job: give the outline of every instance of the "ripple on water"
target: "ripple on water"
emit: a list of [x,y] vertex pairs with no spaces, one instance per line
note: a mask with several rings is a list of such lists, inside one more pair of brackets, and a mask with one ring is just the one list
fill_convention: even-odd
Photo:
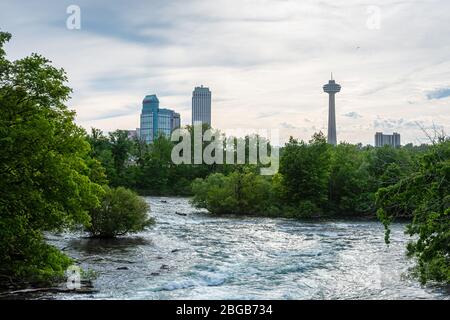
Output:
[[[151,206],[151,215],[156,218],[157,224],[136,236],[109,241],[83,239],[83,233],[47,234],[48,241],[80,261],[83,268],[98,271],[99,275],[94,283],[99,292],[91,296],[96,299],[371,299],[448,298],[448,292],[438,288],[422,287],[414,280],[403,277],[412,263],[405,256],[405,245],[408,240],[403,232],[404,224],[393,224],[392,229],[392,241],[389,247],[384,246],[382,224],[372,221],[345,221],[305,222],[281,219],[246,217],[218,217],[206,214],[192,207],[187,198],[153,197],[147,199]],[[66,299],[86,299],[84,295],[60,294],[46,297]],[[187,213],[181,217],[176,212]]]

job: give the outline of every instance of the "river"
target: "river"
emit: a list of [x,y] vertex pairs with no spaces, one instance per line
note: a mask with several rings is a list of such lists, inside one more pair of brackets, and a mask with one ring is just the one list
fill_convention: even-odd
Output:
[[[383,241],[384,231],[382,225],[375,221],[342,221],[306,222],[275,218],[233,217],[216,217],[192,208],[187,198],[150,197],[145,199],[150,203],[153,218],[158,222],[147,231],[125,238],[113,240],[96,240],[85,238],[83,234],[68,233],[48,236],[48,241],[79,261],[82,268],[93,270],[99,274],[94,282],[96,293],[88,294],[55,293],[38,295],[37,299],[449,299],[448,294],[443,289],[420,286],[417,281],[407,277],[407,270],[412,264],[405,256],[405,246],[408,239],[403,232],[405,225],[399,222],[392,226],[392,243],[387,247]],[[175,212],[187,214],[182,216]]]

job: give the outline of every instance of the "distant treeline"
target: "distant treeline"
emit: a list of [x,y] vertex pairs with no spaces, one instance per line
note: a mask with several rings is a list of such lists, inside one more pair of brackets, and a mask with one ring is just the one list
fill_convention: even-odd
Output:
[[[431,149],[430,145],[414,146],[410,144],[400,148],[385,146],[381,148],[343,143],[335,147],[328,144],[322,133],[314,134],[310,142],[300,141],[292,138],[280,149],[279,172],[272,176],[260,176],[261,164],[249,164],[249,139],[255,136],[235,139],[237,145],[239,139],[246,145],[246,164],[218,164],[184,164],[176,165],[172,162],[171,153],[175,143],[163,135],[157,137],[153,143],[148,144],[136,138],[129,139],[127,131],[117,130],[107,135],[98,129],[93,128],[87,138],[92,147],[91,156],[99,161],[105,169],[107,178],[112,186],[122,186],[134,189],[144,195],[176,195],[193,196],[193,203],[199,207],[207,208],[211,213],[218,213],[296,217],[331,216],[376,216],[376,193],[379,189],[393,185],[416,170],[421,157]],[[402,211],[401,216],[410,217],[412,212]],[[193,137],[193,128],[187,125],[187,130]],[[210,128],[204,126],[203,131]]]
[[[223,164],[204,164],[194,164],[194,127],[188,125],[185,130],[190,137],[191,145],[190,164],[174,164],[171,157],[173,147],[179,142],[172,142],[170,138],[163,135],[158,136],[152,143],[148,144],[137,138],[129,138],[127,130],[117,130],[105,135],[101,130],[93,128],[88,136],[88,140],[92,147],[91,156],[99,161],[105,169],[109,182],[113,186],[122,186],[134,189],[143,195],[158,195],[189,196],[193,195],[192,182],[198,178],[205,178],[214,173],[221,173],[227,175],[244,166],[248,166],[249,158],[249,139],[253,138],[259,141],[254,145],[258,148],[258,143],[265,142],[268,146],[270,155],[270,145],[266,139],[255,135],[242,138],[232,138],[234,147],[234,158],[237,159],[237,144],[245,145],[245,160],[248,165],[237,165],[226,163],[226,144],[224,140]],[[207,130],[211,130],[215,135],[225,137],[217,130],[211,129],[207,124],[201,128],[203,134]],[[200,147],[202,153],[211,142],[204,141]],[[256,169],[262,166],[259,162],[251,167]]]

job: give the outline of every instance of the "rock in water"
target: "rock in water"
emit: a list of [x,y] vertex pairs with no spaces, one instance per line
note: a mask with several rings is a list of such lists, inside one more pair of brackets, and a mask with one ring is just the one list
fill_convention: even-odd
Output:
[[127,267],[119,267],[115,270],[129,270],[129,268]]

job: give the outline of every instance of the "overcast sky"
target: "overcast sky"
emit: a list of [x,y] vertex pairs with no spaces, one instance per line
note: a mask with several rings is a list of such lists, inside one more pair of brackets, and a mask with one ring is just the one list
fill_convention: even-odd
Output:
[[[241,128],[279,128],[284,141],[289,135],[306,140],[316,131],[327,131],[328,96],[321,88],[330,79],[330,71],[342,88],[336,99],[338,141],[373,143],[375,131],[402,133],[402,143],[423,141],[424,136],[419,127],[437,127],[450,133],[450,0],[434,0],[365,1],[359,0],[275,0],[143,1],[0,1],[0,30],[13,33],[13,38],[6,48],[10,59],[17,59],[35,52],[42,54],[67,71],[73,92],[69,107],[77,111],[77,123],[88,129],[93,126],[105,130],[138,128],[142,99],[147,94],[158,94],[160,106],[180,111],[183,125],[191,122],[191,97],[194,86],[203,85],[210,87],[213,96],[212,115],[213,127],[223,130]],[[69,30],[66,25],[67,7],[73,3],[81,8],[81,29]]]

